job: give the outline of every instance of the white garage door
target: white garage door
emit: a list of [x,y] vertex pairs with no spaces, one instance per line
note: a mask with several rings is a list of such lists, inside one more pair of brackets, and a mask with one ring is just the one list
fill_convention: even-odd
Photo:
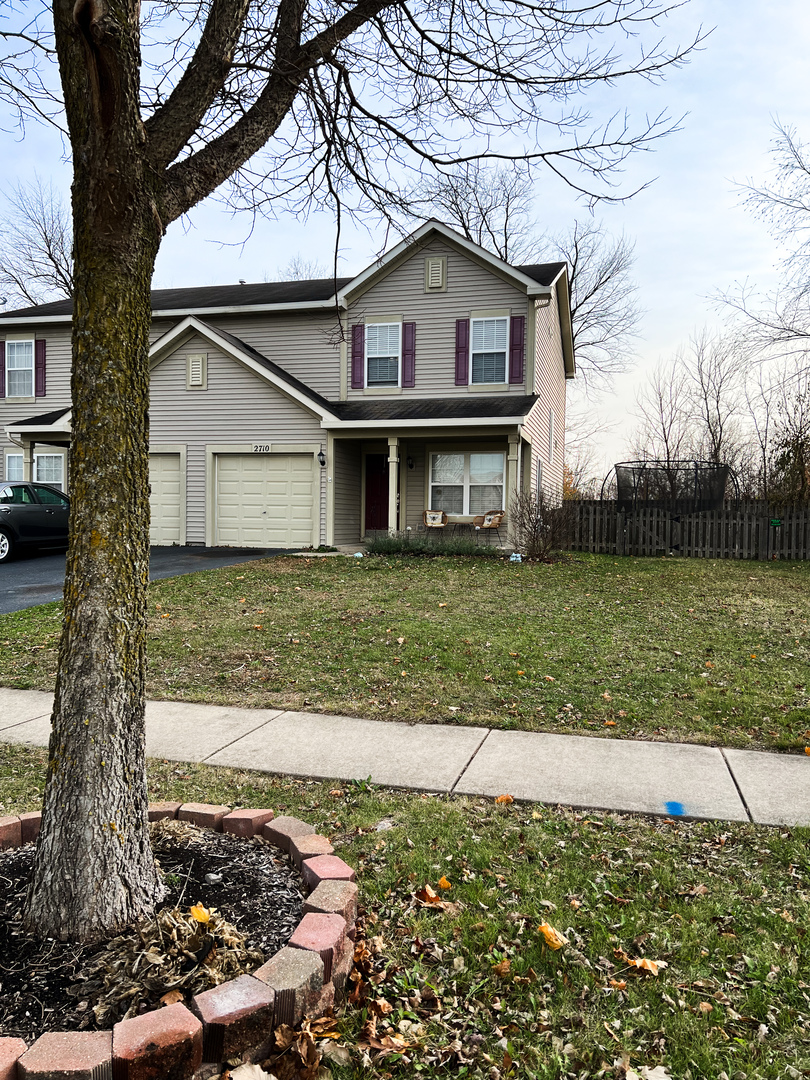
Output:
[[312,545],[315,513],[315,482],[312,455],[236,455],[222,454],[217,457],[216,545],[231,546],[296,548]]
[[181,501],[183,497],[179,454],[168,453],[166,454],[150,454],[149,467],[151,520],[150,527],[150,544],[157,546],[168,546],[182,543],[181,514]]

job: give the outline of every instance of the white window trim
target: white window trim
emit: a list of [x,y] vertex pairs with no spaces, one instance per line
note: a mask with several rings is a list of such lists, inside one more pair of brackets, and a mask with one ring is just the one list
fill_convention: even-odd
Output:
[[19,459],[22,467],[19,480],[23,480],[24,464],[24,454],[20,451],[9,452],[7,451],[5,455],[4,474],[4,481],[11,482],[13,478],[10,478],[8,474],[9,470],[9,461],[12,459]]
[[[402,320],[389,319],[391,320],[384,320],[365,321],[364,345],[365,356],[364,361],[364,377],[365,389],[376,391],[393,391],[401,388],[402,380]],[[368,350],[369,330],[370,326],[397,326],[397,382],[388,384],[370,384],[368,373],[369,354]]]
[[[501,312],[491,314],[475,314],[470,316],[469,345],[468,369],[469,387],[495,387],[499,388],[508,387],[511,325],[511,320],[508,314]],[[504,354],[504,378],[490,382],[473,382],[473,342],[474,336],[473,327],[475,323],[502,318],[506,324],[506,344]]]
[[[21,402],[35,402],[36,372],[36,358],[35,337],[33,333],[29,335],[23,334],[5,340],[5,400]],[[9,394],[9,346],[18,344],[31,344],[31,379],[30,394],[15,395]],[[12,369],[18,371],[23,369]]]
[[[32,469],[32,482],[49,485],[57,488],[64,492],[66,488],[66,453],[52,450],[48,451],[43,451],[39,452],[35,451],[33,456]],[[58,482],[45,479],[40,479],[37,475],[37,462],[44,457],[51,457],[61,459],[61,478]]]
[[[507,474],[507,453],[503,450],[477,446],[468,447],[428,448],[426,473],[427,489],[426,508],[430,509],[432,501],[433,477],[433,454],[458,454],[464,456],[464,466],[462,506],[462,512],[447,512],[451,518],[474,517],[476,512],[470,510],[470,455],[477,453],[487,453],[500,455],[503,461],[502,482],[502,500],[506,497]],[[502,506],[486,508],[490,510],[506,509]],[[441,486],[451,486],[445,483]]]

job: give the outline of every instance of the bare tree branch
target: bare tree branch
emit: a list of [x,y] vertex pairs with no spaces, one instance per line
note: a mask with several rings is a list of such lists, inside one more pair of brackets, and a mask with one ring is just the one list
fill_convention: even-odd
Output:
[[5,302],[35,305],[48,300],[71,297],[73,268],[72,253],[72,232],[69,211],[50,185],[37,176],[30,186],[19,183],[6,196],[10,209],[0,225],[0,290]]

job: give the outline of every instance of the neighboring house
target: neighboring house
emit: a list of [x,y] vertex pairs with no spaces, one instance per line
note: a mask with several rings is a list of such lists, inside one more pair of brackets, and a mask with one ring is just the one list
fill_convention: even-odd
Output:
[[[447,511],[450,522],[470,522],[475,514],[508,507],[518,489],[561,490],[565,419],[565,380],[575,375],[567,271],[564,263],[512,267],[439,223],[429,222],[355,278],[153,291],[150,464],[152,543],[297,548],[322,544],[355,544],[371,532],[421,527],[425,508]],[[0,313],[0,468],[3,478],[35,479],[67,487],[67,448],[70,442],[70,301]]]

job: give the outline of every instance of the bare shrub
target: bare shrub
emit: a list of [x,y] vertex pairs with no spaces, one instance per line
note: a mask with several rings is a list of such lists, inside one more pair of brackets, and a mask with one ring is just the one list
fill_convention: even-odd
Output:
[[520,491],[513,496],[510,503],[510,529],[515,548],[528,558],[551,561],[570,545],[577,512],[577,503],[540,491]]

